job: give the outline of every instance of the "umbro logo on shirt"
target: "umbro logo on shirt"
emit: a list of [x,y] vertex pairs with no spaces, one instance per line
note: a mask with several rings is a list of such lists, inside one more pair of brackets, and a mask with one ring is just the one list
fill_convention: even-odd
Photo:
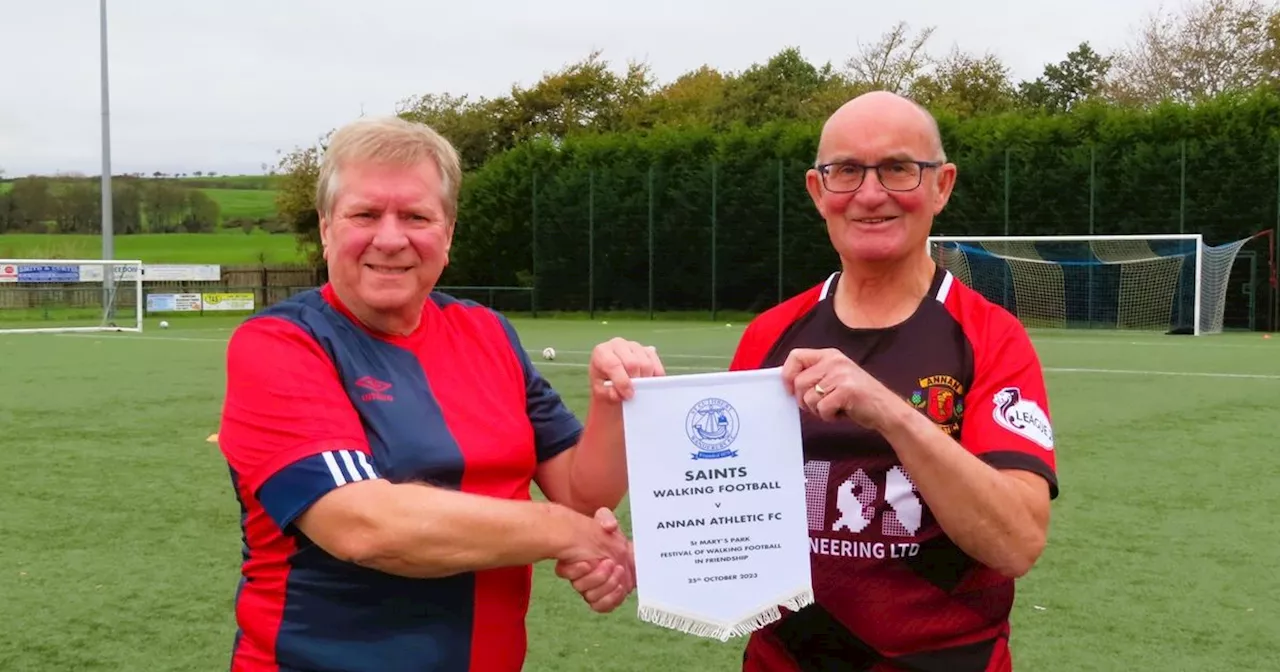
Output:
[[394,399],[392,395],[385,393],[393,387],[390,383],[376,379],[370,376],[363,376],[356,381],[355,385],[368,391],[361,396],[362,401],[368,402],[373,401],[393,401]]

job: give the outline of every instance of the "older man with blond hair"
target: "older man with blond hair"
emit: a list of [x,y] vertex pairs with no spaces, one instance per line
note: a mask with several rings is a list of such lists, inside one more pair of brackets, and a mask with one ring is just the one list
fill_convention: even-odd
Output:
[[965,286],[931,259],[927,245],[933,219],[946,205],[956,180],[956,166],[947,162],[936,123],[926,110],[902,96],[877,91],[851,100],[833,114],[822,129],[816,164],[806,175],[808,190],[840,260],[840,268],[820,283],[760,315],[746,329],[731,364],[735,370],[778,366],[800,405],[815,603],[753,634],[746,649],[743,668],[749,672],[886,671],[1002,672],[1012,668],[1009,640],[1015,578],[1030,572],[1046,545],[1051,499],[1057,496],[1055,447],[1041,365],[1027,333],[1013,316]]
[[[595,347],[587,370],[591,399],[585,428],[531,362],[512,324],[492,310],[434,290],[450,259],[462,175],[456,150],[427,126],[392,118],[362,119],[337,131],[323,158],[315,195],[329,283],[266,309],[237,328],[228,347],[226,395],[219,439],[241,512],[245,556],[234,606],[238,625],[231,671],[514,672],[521,669],[526,651],[525,617],[530,597],[531,563],[554,559],[593,610],[617,608],[634,586],[631,549],[612,514],[627,488],[620,402],[632,394],[632,378],[664,374],[654,350],[618,338]],[[549,501],[530,499],[534,481]]]

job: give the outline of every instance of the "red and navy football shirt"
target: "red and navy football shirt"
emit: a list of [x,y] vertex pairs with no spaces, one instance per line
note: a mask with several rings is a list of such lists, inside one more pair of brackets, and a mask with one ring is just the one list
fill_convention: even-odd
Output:
[[531,567],[510,567],[429,579],[399,577],[338,560],[304,536],[293,523],[314,501],[335,488],[368,479],[425,482],[479,495],[526,500],[537,465],[577,443],[582,426],[532,364],[511,324],[491,310],[435,292],[426,303],[420,326],[408,336],[375,335],[359,325],[327,285],[273,306],[242,324],[231,339],[227,356],[227,390],[219,437],[242,513],[243,567],[234,605],[238,624],[231,664],[232,672],[340,671],[345,672],[514,672],[521,669],[526,649],[525,619],[531,583]]
[[[888,442],[881,435],[849,422],[829,422],[804,414],[802,428],[815,603],[753,634],[744,653],[744,670],[759,672],[838,670],[998,671],[1011,669],[1007,640],[1014,582],[969,557],[946,536]],[[1054,447],[1042,370],[1027,333],[1017,319],[938,268],[926,299],[904,323],[885,329],[853,329],[837,318],[832,300],[840,273],[758,316],[746,329],[730,367],[736,370],[780,366],[793,348],[837,348],[916,408],[977,457],[996,468],[1025,470],[1044,476],[1055,499],[1058,493]]]

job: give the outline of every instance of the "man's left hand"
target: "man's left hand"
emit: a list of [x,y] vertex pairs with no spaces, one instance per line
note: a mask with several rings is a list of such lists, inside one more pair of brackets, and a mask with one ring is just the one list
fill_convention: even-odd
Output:
[[590,378],[592,394],[594,399],[617,403],[631,398],[634,393],[633,378],[664,376],[665,372],[656,352],[656,348],[620,338],[615,338],[598,345],[592,351],[588,374]]
[[788,392],[795,396],[800,407],[828,421],[844,416],[872,430],[882,429],[889,413],[903,402],[899,397],[836,348],[822,349],[796,349],[790,352],[782,367],[783,380]]

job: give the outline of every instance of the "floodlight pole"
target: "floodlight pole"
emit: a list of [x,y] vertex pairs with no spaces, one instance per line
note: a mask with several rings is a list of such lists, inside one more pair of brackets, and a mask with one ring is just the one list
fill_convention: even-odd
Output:
[[[102,214],[102,257],[104,261],[114,259],[114,233],[111,176],[109,103],[106,0],[100,0],[100,45],[102,140],[101,208]],[[114,318],[112,288],[115,278],[115,269],[108,265],[104,267],[103,284],[103,302],[104,316],[108,321]]]

